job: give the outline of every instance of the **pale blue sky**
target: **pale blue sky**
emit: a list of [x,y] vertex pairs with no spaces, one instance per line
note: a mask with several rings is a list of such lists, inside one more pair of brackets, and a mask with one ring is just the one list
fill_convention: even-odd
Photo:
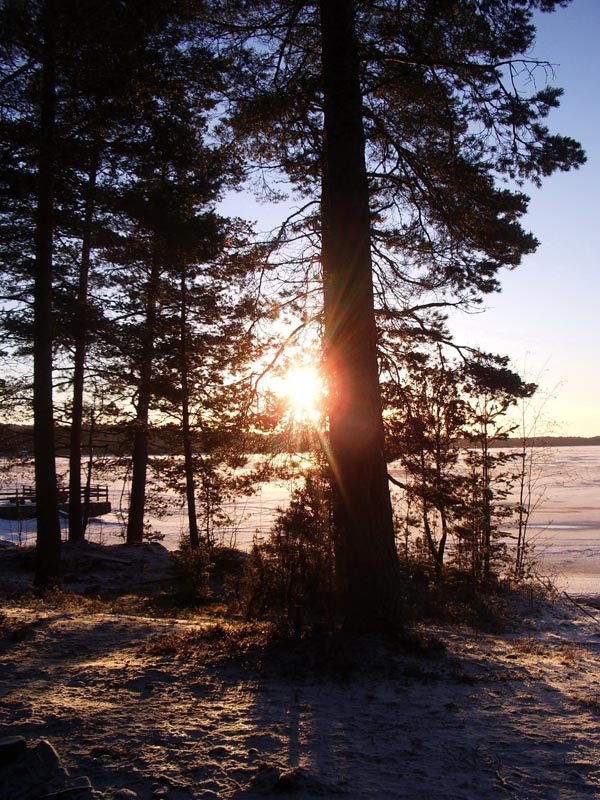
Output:
[[567,435],[600,435],[600,203],[600,60],[598,53],[600,38],[600,0],[574,0],[571,5],[552,14],[539,15],[537,42],[534,55],[555,64],[554,84],[565,89],[560,108],[549,117],[549,127],[554,132],[571,136],[581,142],[589,160],[580,170],[556,175],[546,180],[540,190],[530,190],[531,202],[525,225],[541,242],[538,251],[515,270],[501,274],[502,293],[488,298],[485,314],[456,320],[452,327],[457,339],[510,356],[515,367],[522,370],[525,364],[528,380],[539,380],[541,388],[553,395],[545,405],[545,415],[556,424],[555,432]]

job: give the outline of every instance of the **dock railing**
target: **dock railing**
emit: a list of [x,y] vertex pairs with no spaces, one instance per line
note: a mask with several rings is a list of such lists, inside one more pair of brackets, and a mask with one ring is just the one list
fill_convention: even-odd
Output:
[[[15,485],[15,487],[10,489],[0,489],[0,502],[16,504],[23,504],[27,502],[35,502],[36,498],[36,491],[34,485]],[[81,499],[86,503],[91,501],[100,502],[108,502],[109,496],[109,490],[107,485],[96,484],[92,484],[81,488]],[[69,495],[68,491],[60,486],[58,489],[59,502],[64,504],[68,503]]]

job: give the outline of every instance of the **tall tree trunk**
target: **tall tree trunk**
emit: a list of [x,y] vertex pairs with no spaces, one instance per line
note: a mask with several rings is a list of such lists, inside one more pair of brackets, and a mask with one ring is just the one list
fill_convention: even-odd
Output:
[[127,544],[141,544],[143,540],[143,530],[148,458],[148,404],[145,396],[147,392],[142,390],[139,397],[135,424],[132,457],[132,478],[126,537]]
[[146,316],[142,334],[143,339],[142,344],[134,436],[132,459],[132,479],[126,538],[127,544],[141,544],[143,540],[148,454],[148,433],[149,411],[152,394],[151,386],[156,328],[158,283],[160,271],[158,255],[153,254],[151,270],[146,289]]
[[527,527],[531,509],[531,462],[527,465],[527,443],[525,438],[523,438],[520,452],[518,458],[520,463],[518,477],[519,495],[517,508],[518,532],[515,557],[514,570],[514,575],[516,580],[522,580],[524,576],[524,568],[526,548]]
[[94,413],[92,412],[90,423],[88,438],[88,454],[86,478],[86,482],[84,492],[84,502],[82,505],[82,515],[83,519],[82,526],[84,534],[88,526],[90,515],[91,489],[93,472],[94,454],[93,448],[95,436],[96,420]]
[[34,584],[40,591],[60,584],[60,554],[61,534],[59,521],[54,439],[52,335],[53,248],[54,177],[56,97],[56,61],[55,10],[53,0],[47,0],[42,8],[44,37],[42,64],[42,82],[37,209],[35,239],[34,312],[33,352],[34,364],[33,406],[34,418],[34,444],[37,520],[36,566]]
[[378,629],[398,621],[400,569],[396,547],[384,449],[384,435],[377,355],[377,339],[373,295],[369,202],[359,69],[352,0],[321,0],[322,53],[325,127],[322,202],[322,256],[324,291],[326,356],[330,388],[330,459],[335,488],[336,565],[342,594],[346,626],[353,629]]
[[69,469],[69,542],[84,541],[85,526],[81,494],[81,454],[83,411],[84,379],[88,334],[87,310],[88,306],[88,287],[91,256],[92,230],[95,202],[95,191],[98,167],[98,157],[94,153],[89,173],[84,218],[84,225],[76,311],[73,388],[70,440]]
[[188,365],[187,313],[187,272],[184,264],[182,270],[180,290],[181,294],[180,315],[180,364],[182,399],[181,409],[182,413],[182,434],[184,454],[184,464],[190,547],[198,550],[200,543],[196,511],[195,488],[192,441],[190,425],[190,408]]
[[489,438],[486,424],[482,446],[483,459],[482,462],[482,490],[483,532],[483,578],[486,582],[490,580],[491,576],[491,554],[492,532],[492,499],[493,493],[491,488],[490,469]]

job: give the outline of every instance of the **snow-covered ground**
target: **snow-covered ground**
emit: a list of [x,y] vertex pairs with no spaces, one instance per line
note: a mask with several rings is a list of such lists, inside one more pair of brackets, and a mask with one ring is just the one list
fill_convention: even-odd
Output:
[[[237,800],[294,796],[298,800],[343,797],[353,800],[577,800],[600,797],[600,622],[595,609],[523,598],[502,632],[476,631],[457,625],[419,627],[410,646],[402,640],[324,636],[316,641],[266,644],[259,625],[240,638],[240,622],[198,615],[184,619],[160,616],[126,598],[108,603],[82,599],[40,603],[26,596],[0,610],[0,796],[16,800],[71,798],[78,800]],[[70,551],[73,557],[91,559],[89,564],[73,563],[74,575],[89,582],[89,590],[133,591],[150,578],[161,588],[159,568],[168,564],[168,552],[158,544],[132,549],[122,545],[100,551],[88,548]],[[2,736],[20,736],[25,752],[10,760],[2,749]],[[26,576],[3,562],[0,576],[24,580]],[[14,549],[3,557],[19,557]]]
[[[166,548],[156,544],[134,549],[121,544],[108,548],[65,549],[74,562],[65,570],[65,587],[80,592],[81,599],[42,603],[27,595],[0,607],[0,797],[13,799],[70,798],[77,800],[257,800],[289,795],[301,800],[343,797],[354,800],[574,800],[600,797],[600,610],[562,600],[553,605],[526,596],[498,633],[453,625],[420,626],[412,633],[418,647],[381,639],[356,640],[325,636],[313,643],[261,644],[261,625],[256,627],[254,648],[242,637],[235,646],[241,622],[202,615],[174,618],[139,604],[130,592],[161,592],[172,564]],[[570,594],[600,595],[600,448],[563,448],[549,453],[538,486],[540,497],[530,528],[542,564]],[[248,501],[246,526],[267,529],[276,506],[285,504],[290,486],[272,483]],[[32,573],[3,560],[0,564],[0,591],[30,586]],[[167,534],[163,544],[175,548],[185,520],[174,516],[154,521]],[[19,735],[24,752],[11,760],[4,754],[2,737]],[[98,536],[108,543],[118,530],[118,517],[98,523]],[[27,558],[26,551],[0,548],[3,559]],[[108,597],[128,593],[122,600],[86,600],[104,592]],[[6,524],[0,536],[12,535]]]
[[[577,595],[600,594],[600,447],[561,447],[536,450],[533,472],[532,500],[533,510],[529,524],[529,539],[538,568],[553,579],[559,587]],[[264,535],[270,528],[277,508],[287,505],[291,488],[289,481],[266,483],[254,496],[241,498],[227,507],[236,523],[223,531],[224,542],[245,549],[249,547],[255,535]],[[98,479],[109,484],[113,513],[91,522],[88,534],[92,541],[107,544],[123,541],[123,499],[126,495],[122,482],[114,479]],[[177,496],[164,494],[169,513],[163,517],[147,516],[153,531],[163,534],[162,543],[169,549],[176,549],[186,528],[186,518]],[[0,520],[0,537],[12,541],[32,542],[35,536],[35,521],[11,522]],[[17,483],[32,483],[31,468],[27,467],[1,479],[4,488],[9,488]],[[59,472],[66,473],[66,460],[58,459]],[[390,465],[392,474],[398,471],[398,465]]]

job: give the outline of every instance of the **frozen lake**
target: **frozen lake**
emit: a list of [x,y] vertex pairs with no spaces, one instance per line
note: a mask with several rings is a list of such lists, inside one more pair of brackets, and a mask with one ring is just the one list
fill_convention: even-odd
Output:
[[541,449],[536,494],[539,499],[530,520],[529,538],[535,545],[535,553],[543,568],[555,577],[558,586],[574,594],[600,594],[600,446]]
[[[600,594],[600,447],[584,446],[577,447],[539,448],[535,450],[533,500],[535,507],[530,519],[528,536],[535,549],[534,556],[542,573],[551,576],[560,588],[577,595]],[[222,532],[224,543],[247,549],[256,535],[264,535],[270,528],[277,508],[287,504],[292,484],[286,481],[265,483],[258,493],[230,504],[227,509],[235,522]],[[109,485],[113,513],[91,522],[88,534],[93,541],[108,543],[122,541],[124,526],[120,508],[124,495],[122,482],[113,481]],[[175,495],[164,495],[169,513],[161,518],[148,516],[154,532],[162,534],[165,547],[176,549],[187,526],[185,513]],[[12,541],[33,542],[35,535],[35,521],[0,521],[0,538]],[[32,483],[31,467],[22,467],[19,471],[0,478],[3,489],[10,489],[17,483]],[[58,459],[58,471],[66,472],[66,460]],[[390,471],[394,474],[395,466],[391,464]]]
[[[265,535],[271,526],[278,507],[287,506],[294,483],[282,480],[263,483],[255,494],[224,504],[224,508],[232,520],[232,524],[219,532],[224,544],[249,549],[256,535]],[[89,521],[86,537],[99,543],[115,543],[123,541],[125,533],[129,484],[127,478],[119,478],[114,474],[97,471],[92,482],[108,485],[109,497],[113,512]],[[160,489],[159,503],[167,512],[159,515],[150,511],[146,514],[145,521],[150,527],[152,535],[160,537],[163,545],[169,549],[177,549],[188,526],[187,514],[182,497],[166,489]],[[35,520],[6,521],[0,519],[0,539],[26,543],[35,541]],[[0,475],[0,490],[13,491],[17,485],[33,485],[33,466],[29,464],[12,465]],[[64,458],[57,458],[57,474],[62,485],[67,485],[68,461]],[[149,471],[149,476],[160,477],[161,457],[151,458],[155,468]],[[66,516],[60,523],[66,527]],[[251,463],[255,463],[255,457],[251,457]]]

